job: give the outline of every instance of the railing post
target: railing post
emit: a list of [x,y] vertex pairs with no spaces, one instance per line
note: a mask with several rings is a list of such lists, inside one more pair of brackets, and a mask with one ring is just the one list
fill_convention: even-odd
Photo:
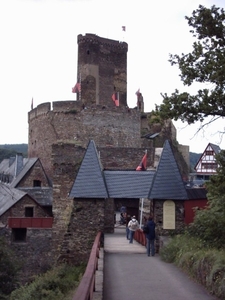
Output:
[[93,296],[93,292],[95,291],[95,273],[97,269],[98,265],[99,251],[100,245],[100,241],[102,233],[98,232],[93,245],[92,248],[87,266],[84,274],[82,278],[74,296],[73,295],[73,300],[92,300]]

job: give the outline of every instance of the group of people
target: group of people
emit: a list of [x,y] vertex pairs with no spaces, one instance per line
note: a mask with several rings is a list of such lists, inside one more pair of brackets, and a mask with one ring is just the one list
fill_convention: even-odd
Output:
[[[144,225],[147,229],[147,233],[145,233],[147,242],[146,249],[147,247],[147,255],[150,256],[150,255],[153,256],[155,255],[155,245],[154,247],[155,241],[155,222],[154,222],[152,217],[150,216],[146,221]],[[129,241],[129,243],[133,243],[133,239],[135,231],[140,227],[139,223],[135,216],[132,216],[131,220],[128,223],[126,229],[126,236]]]

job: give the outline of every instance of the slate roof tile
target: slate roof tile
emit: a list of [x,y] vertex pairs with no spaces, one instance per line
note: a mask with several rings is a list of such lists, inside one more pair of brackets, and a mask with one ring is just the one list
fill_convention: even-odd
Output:
[[104,171],[105,178],[108,190],[109,196],[111,198],[148,198],[149,191],[154,177],[155,171]]
[[106,187],[102,168],[97,151],[94,141],[90,140],[85,155],[82,162],[76,178],[69,195],[69,197],[76,198],[108,198],[108,193]]
[[5,212],[22,198],[26,195],[26,193],[20,190],[13,188],[9,188],[11,187],[5,184],[1,183],[0,184],[0,216],[5,213]]
[[163,150],[161,156],[151,190],[149,194],[149,199],[155,199],[176,200],[184,200],[188,199],[187,193],[177,164],[174,157],[173,153],[168,140],[164,144]]

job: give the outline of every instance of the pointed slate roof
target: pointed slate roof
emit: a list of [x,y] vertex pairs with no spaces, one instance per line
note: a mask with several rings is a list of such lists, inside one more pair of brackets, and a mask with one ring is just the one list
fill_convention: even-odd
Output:
[[154,199],[177,200],[184,200],[188,199],[187,193],[180,173],[178,166],[176,162],[171,148],[168,140],[165,141],[163,149],[152,187],[149,194],[149,199]]
[[26,160],[22,169],[20,172],[12,182],[10,186],[13,188],[17,188],[16,187],[23,178],[33,166],[36,162],[37,162],[38,158],[30,158],[26,159]]
[[208,144],[212,147],[212,148],[216,155],[217,154],[221,151],[221,150],[219,146],[211,143]]
[[104,174],[108,190],[109,196],[111,198],[148,198],[149,191],[154,177],[155,171],[104,171]]
[[74,198],[108,198],[108,194],[104,179],[104,175],[95,144],[93,140],[90,140],[85,155],[82,162],[76,178],[70,193],[69,197]]
[[11,207],[15,204],[26,195],[26,193],[17,189],[13,188],[11,188],[7,185],[0,182],[0,216],[3,214]]

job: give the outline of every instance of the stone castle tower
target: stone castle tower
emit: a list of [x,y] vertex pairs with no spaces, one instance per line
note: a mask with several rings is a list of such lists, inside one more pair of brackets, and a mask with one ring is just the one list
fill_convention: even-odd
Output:
[[[94,140],[98,147],[123,148],[131,148],[152,147],[152,141],[141,138],[144,134],[151,132],[154,133],[154,129],[150,127],[148,120],[150,115],[137,107],[130,109],[127,105],[127,55],[128,47],[127,43],[108,39],[97,36],[93,34],[87,34],[84,36],[79,34],[77,39],[78,45],[77,81],[81,86],[80,92],[77,92],[77,101],[59,101],[43,103],[39,105],[28,113],[29,132],[28,145],[28,156],[40,158],[48,175],[52,178],[53,172],[52,164],[54,156],[52,150],[54,145],[73,144],[75,148],[82,147],[84,150],[90,140]],[[162,131],[161,145],[154,145],[158,147],[162,146],[165,139],[176,139],[176,131],[171,122],[166,122],[164,133],[161,124],[154,128],[159,132]],[[111,97],[115,92],[119,99],[119,106],[116,106]]]
[[[77,101],[56,101],[52,103],[42,103],[28,113],[29,132],[28,147],[28,156],[40,158],[48,174],[52,177],[52,145],[59,144],[72,143],[76,147],[86,147],[90,139],[94,140],[99,147],[126,147],[139,148],[143,140],[141,137],[141,128],[147,125],[141,121],[141,112],[137,109],[129,109],[127,106],[127,56],[128,46],[125,42],[121,42],[99,37],[92,34],[87,34],[84,36],[78,35],[78,57],[77,78],[81,85],[81,92],[77,94]],[[112,93],[117,93],[119,97],[119,106],[116,106],[112,98]]]
[[104,38],[102,38],[92,34],[86,34],[85,36],[81,35],[78,36],[78,47],[77,82],[81,83],[81,101],[86,105],[94,104],[99,105],[114,106],[111,96],[115,92],[119,94],[119,105],[125,107],[127,106],[127,57],[128,45],[124,42],[120,42]]
[[[154,146],[161,147],[166,139],[176,139],[176,131],[171,121],[166,122],[164,127],[158,124],[153,131],[148,120],[150,115],[135,107],[131,109],[127,107],[127,54],[128,48],[127,44],[99,37],[91,34],[78,36],[78,60],[77,79],[81,86],[81,90],[78,94],[77,101],[56,101],[52,103],[42,103],[28,113],[29,132],[28,147],[28,157],[39,157],[46,171],[53,183],[53,200],[52,207],[54,218],[54,222],[52,230],[52,244],[55,257],[60,257],[63,253],[67,256],[72,256],[78,245],[82,245],[81,253],[84,249],[84,244],[78,241],[81,235],[77,234],[75,239],[71,240],[70,224],[74,225],[73,230],[78,230],[80,225],[74,217],[84,206],[86,202],[73,201],[68,196],[89,141],[94,140],[101,157],[101,161],[105,169],[128,169],[135,170],[147,147],[149,155],[149,165],[152,166],[154,161],[154,149],[152,140],[141,138],[144,134],[156,131],[160,133],[159,138],[160,144],[154,142]],[[109,210],[113,218],[114,206],[111,200],[101,204],[103,209]],[[88,203],[85,212],[85,219],[91,219],[92,212]],[[119,94],[119,106],[116,106],[112,98],[113,93]],[[68,247],[73,243],[73,251],[68,252]],[[86,239],[90,246],[93,241]]]

